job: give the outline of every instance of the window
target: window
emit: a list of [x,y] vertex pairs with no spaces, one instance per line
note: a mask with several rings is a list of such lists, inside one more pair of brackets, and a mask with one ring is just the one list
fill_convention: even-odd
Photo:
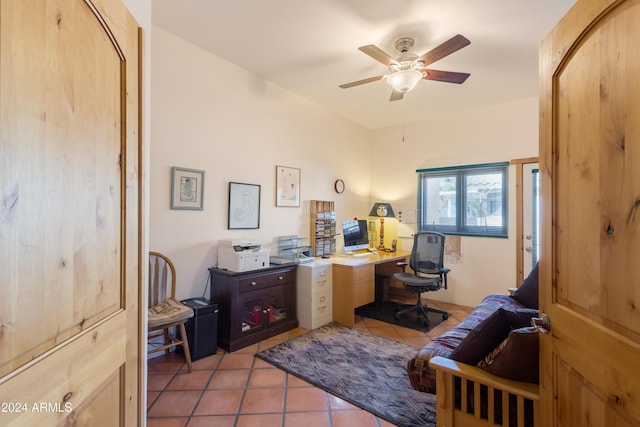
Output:
[[507,180],[508,162],[502,163],[418,170],[418,229],[422,231],[433,230],[448,234],[475,235],[480,236],[507,237]]

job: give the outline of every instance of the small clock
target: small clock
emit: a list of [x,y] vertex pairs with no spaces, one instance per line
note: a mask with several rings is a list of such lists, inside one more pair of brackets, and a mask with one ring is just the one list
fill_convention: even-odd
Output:
[[345,188],[345,185],[343,180],[341,179],[337,179],[334,184],[334,188],[336,192],[340,194],[344,192]]

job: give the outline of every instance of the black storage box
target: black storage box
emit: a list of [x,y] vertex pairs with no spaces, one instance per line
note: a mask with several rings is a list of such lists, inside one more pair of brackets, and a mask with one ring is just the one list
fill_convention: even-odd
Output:
[[[180,301],[194,310],[194,316],[190,320],[186,322],[185,327],[192,361],[194,361],[213,354],[217,353],[217,328],[218,306],[205,298],[199,297]],[[178,347],[180,351],[183,348]]]

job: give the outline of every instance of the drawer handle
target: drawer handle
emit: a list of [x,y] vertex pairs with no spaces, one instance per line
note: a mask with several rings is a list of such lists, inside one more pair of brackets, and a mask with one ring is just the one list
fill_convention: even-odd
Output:
[[326,296],[325,298],[324,296],[320,298],[320,302],[324,302],[326,300]]
[[256,286],[257,284],[257,282],[253,281],[251,283],[252,286]]
[[326,274],[326,272],[322,271],[322,273],[321,271],[319,275],[321,276],[325,276]]
[[284,280],[284,277],[282,276],[278,276],[278,280]]
[[317,309],[319,309],[319,311],[325,310],[327,307],[326,305],[322,306],[321,306]]

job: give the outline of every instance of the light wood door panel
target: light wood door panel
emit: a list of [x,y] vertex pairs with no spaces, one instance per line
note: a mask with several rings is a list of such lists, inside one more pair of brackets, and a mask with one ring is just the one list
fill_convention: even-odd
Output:
[[137,24],[119,0],[4,0],[0,1],[0,263],[0,402],[25,402],[27,411],[0,413],[0,425],[136,425],[142,417],[139,411],[139,277],[140,247],[138,94],[139,90],[139,49]]
[[[0,388],[0,402],[26,403],[20,411],[9,410],[0,414],[1,425],[55,425],[72,420],[76,422],[83,419],[84,412],[90,413],[103,404],[102,399],[114,400],[103,395],[103,388],[111,389],[122,386],[120,368],[125,362],[125,336],[122,332],[125,328],[126,316],[123,311],[90,329],[90,333],[81,334],[75,339],[30,366],[10,377],[6,377]],[[108,420],[113,418],[119,423],[119,408],[121,403],[116,392],[115,406],[109,409],[110,416],[104,420],[105,424],[96,423],[92,425],[114,425]]]
[[640,1],[593,0],[577,2],[541,45],[541,98],[540,129],[542,227],[540,273],[540,309],[551,319],[550,333],[541,335],[541,426],[640,426],[640,210],[640,86],[636,83],[640,70],[640,55],[636,45],[640,35]]

